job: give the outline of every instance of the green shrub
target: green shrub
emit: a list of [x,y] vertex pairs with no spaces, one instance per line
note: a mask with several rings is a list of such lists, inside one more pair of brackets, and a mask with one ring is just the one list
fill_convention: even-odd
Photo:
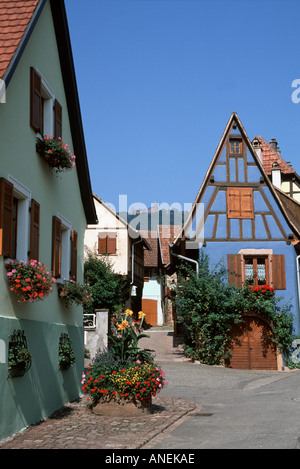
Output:
[[227,270],[222,262],[210,269],[208,256],[200,251],[199,271],[198,275],[186,265],[181,265],[179,272],[179,279],[175,291],[175,303],[177,312],[178,322],[183,324],[186,332],[185,343],[186,354],[207,364],[222,364],[231,356],[230,347],[230,335],[233,324],[241,322],[243,313],[249,311],[262,315],[270,321],[273,327],[273,340],[283,353],[288,354],[292,339],[292,328],[293,318],[289,311],[290,306],[279,306],[281,298],[276,298],[273,289],[261,287],[257,289],[252,288],[248,285],[238,288],[228,284]]
[[89,285],[91,291],[92,299],[88,306],[85,309],[85,313],[93,313],[95,309],[107,308],[112,316],[123,309],[123,307],[130,294],[130,287],[129,283],[122,275],[118,274],[113,271],[108,259],[103,258],[99,259],[96,255],[89,253],[84,265],[84,271],[85,283]]

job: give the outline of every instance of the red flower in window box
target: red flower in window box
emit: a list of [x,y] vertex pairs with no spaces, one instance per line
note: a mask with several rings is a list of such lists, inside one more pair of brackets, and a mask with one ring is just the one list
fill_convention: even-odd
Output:
[[19,303],[30,302],[37,300],[41,300],[52,292],[55,280],[47,269],[46,266],[36,260],[31,260],[27,262],[15,260],[6,265],[8,282],[10,286],[10,290],[17,296]]
[[63,142],[60,137],[57,140],[50,135],[45,135],[43,139],[38,138],[37,140],[36,149],[39,154],[43,160],[47,162],[50,167],[55,169],[56,172],[61,172],[65,170],[69,170],[75,167],[75,161],[76,157],[72,153],[69,148],[68,145]]

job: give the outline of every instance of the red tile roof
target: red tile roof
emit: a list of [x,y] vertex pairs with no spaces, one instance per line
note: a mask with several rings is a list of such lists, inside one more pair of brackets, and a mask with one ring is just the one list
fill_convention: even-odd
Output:
[[0,0],[0,78],[3,77],[20,43],[32,17],[39,0]]
[[178,236],[183,226],[177,225],[172,226],[164,225],[163,226],[159,226],[159,233],[161,252],[161,256],[163,265],[167,265],[170,261],[170,252],[169,245],[173,243],[175,238]]
[[144,250],[144,266],[147,267],[157,267],[158,265],[158,235],[157,231],[141,231],[142,238],[146,239],[146,240],[151,247],[152,251],[145,249]]
[[144,263],[145,267],[157,267],[159,264],[159,259],[161,256],[161,264],[166,265],[169,263],[170,259],[169,245],[173,243],[174,240],[181,230],[181,225],[159,225],[157,231],[140,231],[142,236],[148,243],[151,247],[153,251],[148,251],[144,250]]
[[276,150],[260,136],[254,139],[258,139],[262,150],[263,166],[267,174],[271,176],[272,166],[275,161],[279,164],[279,169],[285,174],[291,174],[296,173],[290,163],[286,162]]

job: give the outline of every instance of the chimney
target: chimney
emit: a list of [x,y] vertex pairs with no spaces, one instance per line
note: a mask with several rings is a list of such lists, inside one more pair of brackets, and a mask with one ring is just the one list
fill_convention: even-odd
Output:
[[281,171],[279,167],[279,165],[277,161],[274,161],[273,165],[272,166],[272,184],[276,187],[280,189],[281,189]]
[[255,138],[252,143],[254,150],[255,150],[259,160],[261,163],[262,164],[263,164],[262,151],[259,140],[256,138]]
[[269,144],[272,148],[274,151],[278,152],[279,148],[278,149],[278,144],[275,138],[272,138],[270,142],[269,143]]

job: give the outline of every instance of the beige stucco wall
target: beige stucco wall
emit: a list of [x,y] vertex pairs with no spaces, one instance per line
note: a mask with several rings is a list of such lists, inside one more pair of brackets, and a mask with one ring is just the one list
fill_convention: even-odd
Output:
[[[115,216],[115,214],[111,212],[102,204],[96,199],[94,199],[98,221],[98,225],[88,225],[85,233],[84,244],[87,249],[96,254],[97,254],[98,240],[99,233],[110,232],[117,233],[117,241],[116,245],[117,251],[116,253],[105,257],[108,258],[115,272],[126,276],[131,269],[131,265],[129,265],[129,259],[131,254],[129,252],[129,240],[127,226]],[[100,255],[99,254],[99,258],[104,257]]]

